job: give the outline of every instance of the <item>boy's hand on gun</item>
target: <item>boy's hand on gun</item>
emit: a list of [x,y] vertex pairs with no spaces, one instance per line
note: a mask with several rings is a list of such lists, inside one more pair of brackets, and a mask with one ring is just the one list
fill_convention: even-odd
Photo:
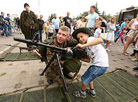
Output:
[[79,49],[84,49],[85,47],[83,44],[79,44],[75,46]]

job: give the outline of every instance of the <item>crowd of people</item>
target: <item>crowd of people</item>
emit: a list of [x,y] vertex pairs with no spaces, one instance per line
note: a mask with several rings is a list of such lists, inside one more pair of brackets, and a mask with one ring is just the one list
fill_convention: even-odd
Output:
[[[107,33],[107,36],[104,42],[106,51],[110,51],[109,46],[110,45],[115,41],[118,44],[120,40],[121,40],[124,45],[124,49],[123,53],[124,55],[128,55],[128,52],[126,51],[128,47],[132,42],[136,42],[136,38],[133,38],[136,36],[137,30],[137,17],[136,19],[129,22],[127,18],[119,24],[116,23],[116,18],[114,17],[110,19],[107,18],[105,19],[104,15],[100,17],[95,11],[95,6],[91,6],[90,10],[90,14],[86,17],[80,17],[80,19],[78,20],[73,20],[68,16],[70,16],[70,12],[67,12],[67,16],[65,17],[60,16],[59,19],[56,14],[55,12],[54,17],[51,21],[44,21],[43,19],[43,15],[40,15],[40,18],[36,13],[36,19],[37,17],[39,27],[38,28],[39,37],[39,41],[42,42],[42,36],[45,32],[46,36],[45,40],[47,38],[57,34],[58,31],[61,26],[66,26],[70,28],[71,29],[70,38],[72,35],[73,31],[77,29],[82,27],[86,27],[90,29],[96,38],[99,37],[101,33]],[[7,17],[3,17],[5,16],[4,12],[1,12],[0,19],[0,36],[4,36],[4,33],[6,37],[11,36],[12,36],[12,33],[17,31],[18,32],[20,31],[20,27],[21,23],[20,22],[20,18],[18,17],[14,24],[10,18],[10,14],[7,14]],[[135,47],[137,47],[137,43],[135,43]],[[107,19],[107,21],[105,20]],[[135,32],[135,36],[134,34]]]
[[14,34],[12,33],[19,32],[20,32],[20,22],[19,24],[20,21],[18,17],[15,22],[15,23],[10,19],[10,15],[9,12],[5,18],[4,15],[5,17],[5,13],[3,12],[1,12],[0,19],[0,36],[4,36],[5,34],[6,37],[11,36]]

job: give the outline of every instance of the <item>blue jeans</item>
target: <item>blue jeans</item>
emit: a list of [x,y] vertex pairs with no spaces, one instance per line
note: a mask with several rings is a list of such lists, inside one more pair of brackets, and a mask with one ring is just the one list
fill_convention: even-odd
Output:
[[2,31],[1,35],[4,35],[5,32],[7,38],[8,35],[7,28],[7,27],[6,23],[5,25],[4,23],[3,28],[4,29],[3,32]]
[[3,26],[1,24],[0,26],[0,30],[3,30]]
[[10,24],[8,28],[9,30],[9,32],[8,32],[11,36],[12,34],[12,26]]
[[43,30],[39,30],[38,33],[39,31],[39,37],[41,43],[42,41],[42,36]]
[[92,65],[94,66],[90,66],[87,70],[82,76],[81,79],[84,85],[87,85],[97,77],[105,73],[108,68],[109,67],[104,67],[96,66]]
[[93,30],[93,26],[92,28],[88,28],[88,29]]

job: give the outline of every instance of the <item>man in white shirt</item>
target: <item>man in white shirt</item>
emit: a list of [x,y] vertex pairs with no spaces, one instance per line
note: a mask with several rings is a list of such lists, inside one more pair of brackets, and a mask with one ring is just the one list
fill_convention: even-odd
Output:
[[62,22],[58,19],[56,14],[54,14],[54,19],[53,17],[52,22],[55,28],[56,34],[57,34],[61,23]]
[[96,7],[95,6],[91,6],[90,9],[90,13],[87,18],[86,25],[86,27],[90,29],[91,31],[92,29],[92,33],[93,32],[95,28],[95,24],[99,21],[99,16],[95,11]]

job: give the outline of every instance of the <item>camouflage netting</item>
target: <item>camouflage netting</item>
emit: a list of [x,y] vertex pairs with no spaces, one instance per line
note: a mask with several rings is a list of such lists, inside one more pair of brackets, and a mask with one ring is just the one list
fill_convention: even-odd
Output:
[[0,60],[7,61],[18,61],[31,60],[37,60],[38,58],[38,57],[35,53],[31,52],[22,52],[21,54],[19,53],[10,53],[5,56],[6,57]]
[[[94,98],[87,94],[87,97],[84,99],[80,98],[76,98],[72,95],[73,91],[80,90],[81,86],[81,83],[78,79],[78,82],[74,83],[73,84],[66,96],[69,101],[70,102],[128,102],[138,98],[138,78],[135,77],[131,75],[126,72],[122,71],[116,71],[118,72],[109,73],[101,76],[97,78],[94,82],[95,89],[96,93],[96,97]],[[64,93],[62,87],[57,87],[55,88],[47,89],[35,91],[21,93],[21,94],[10,95],[10,96],[1,95],[0,100],[0,102],[64,102],[62,101],[66,102]]]

